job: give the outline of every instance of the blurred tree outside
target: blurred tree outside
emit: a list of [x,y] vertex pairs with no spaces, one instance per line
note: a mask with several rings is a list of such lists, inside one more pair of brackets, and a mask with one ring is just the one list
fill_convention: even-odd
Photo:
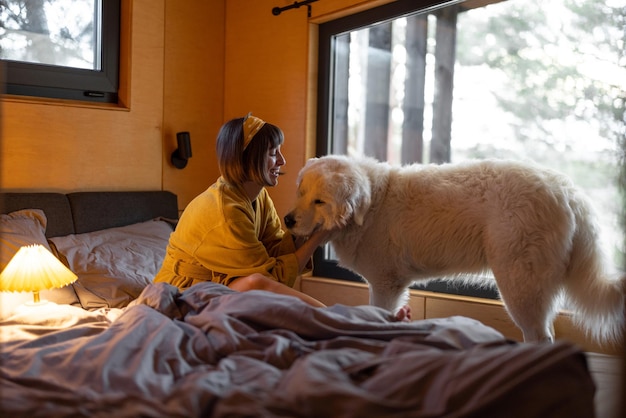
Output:
[[100,0],[0,0],[0,59],[64,66],[94,70],[100,70],[98,17],[100,13]]

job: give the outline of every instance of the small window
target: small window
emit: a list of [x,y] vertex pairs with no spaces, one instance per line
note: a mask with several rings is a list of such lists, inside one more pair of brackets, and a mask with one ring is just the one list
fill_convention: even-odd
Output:
[[6,64],[6,94],[44,97],[96,102],[117,103],[119,62],[120,16],[120,0],[5,0],[0,9],[0,57]]
[[[496,158],[531,160],[568,174],[594,201],[600,214],[604,249],[616,266],[624,263],[623,232],[619,225],[620,198],[618,185],[620,146],[625,134],[626,84],[626,62],[624,56],[623,8],[618,1],[578,0],[495,0],[455,2],[399,0],[388,5],[319,25],[318,155],[334,154],[365,155],[396,164],[458,162],[469,159]],[[354,275],[338,267],[331,246],[316,252],[315,275],[356,280]],[[465,290],[449,289],[450,293],[468,294]]]

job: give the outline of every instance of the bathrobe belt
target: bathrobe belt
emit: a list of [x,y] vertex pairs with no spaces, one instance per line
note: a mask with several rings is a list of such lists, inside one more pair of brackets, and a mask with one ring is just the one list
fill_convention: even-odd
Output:
[[181,258],[182,252],[168,247],[168,254],[164,261],[164,265],[170,270],[178,276],[188,277],[190,278],[207,281],[211,281],[214,275],[213,271],[200,265],[188,263]]

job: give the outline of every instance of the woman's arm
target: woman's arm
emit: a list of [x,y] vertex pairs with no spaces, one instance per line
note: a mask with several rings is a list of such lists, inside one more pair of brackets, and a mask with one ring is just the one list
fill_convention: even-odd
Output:
[[318,230],[311,235],[308,239],[301,237],[296,237],[295,242],[296,249],[295,254],[298,261],[298,268],[301,273],[309,261],[317,247],[323,244],[327,241],[331,231],[322,230]]

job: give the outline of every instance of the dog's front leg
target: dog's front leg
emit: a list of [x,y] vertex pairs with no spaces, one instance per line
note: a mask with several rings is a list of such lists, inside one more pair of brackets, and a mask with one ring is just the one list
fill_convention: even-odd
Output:
[[386,281],[377,282],[373,281],[369,281],[369,301],[371,305],[383,308],[391,311],[395,313],[400,308],[405,306],[408,301],[408,297],[409,295],[407,287]]

